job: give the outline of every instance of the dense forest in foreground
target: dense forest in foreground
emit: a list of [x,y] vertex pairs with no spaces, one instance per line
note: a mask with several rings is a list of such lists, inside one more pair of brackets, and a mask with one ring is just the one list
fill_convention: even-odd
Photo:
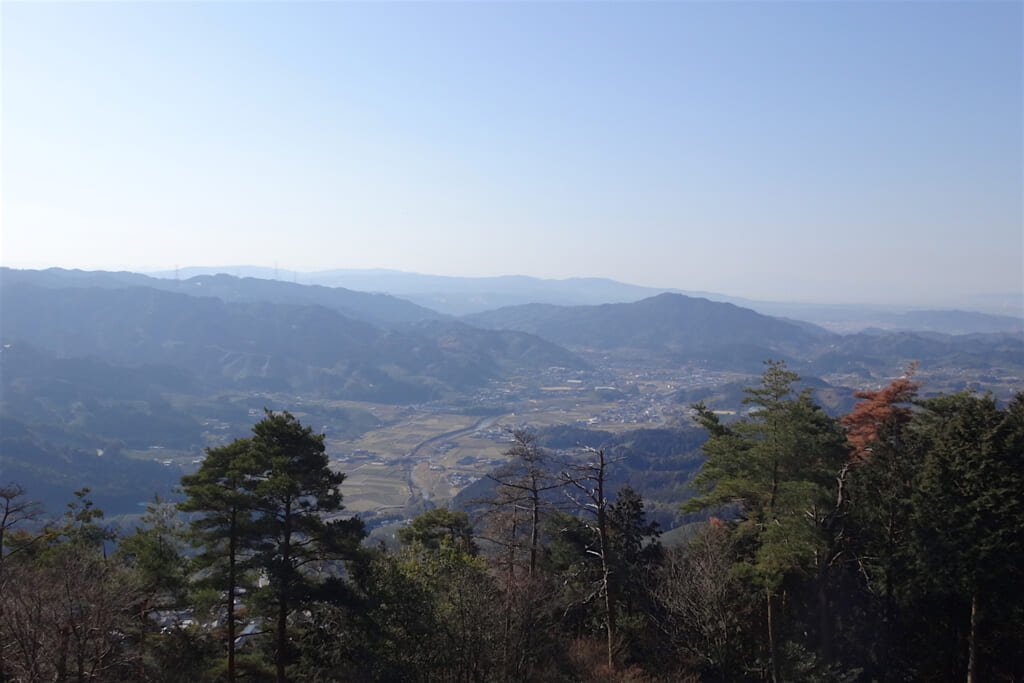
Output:
[[657,525],[647,521],[642,494],[628,487],[609,491],[617,457],[610,451],[584,447],[575,457],[555,459],[529,432],[516,432],[508,469],[494,474],[494,495],[467,512],[433,508],[399,531],[399,548],[367,547],[362,521],[344,513],[339,487],[345,476],[329,469],[323,439],[286,412],[268,413],[248,437],[210,450],[197,472],[181,480],[186,502],[176,506],[154,500],[141,526],[126,534],[109,529],[85,489],[78,492],[61,519],[46,521],[44,512],[17,483],[0,487],[0,680],[5,681],[876,681],[1018,681],[1024,679],[1024,595],[1024,393],[1003,406],[990,396],[962,392],[919,400],[912,370],[879,391],[858,392],[856,408],[841,418],[830,417],[783,363],[769,363],[759,385],[746,390],[749,416],[729,422],[700,402],[693,409],[708,435],[705,464],[693,483],[699,493],[684,508],[708,519],[685,545],[662,546]]

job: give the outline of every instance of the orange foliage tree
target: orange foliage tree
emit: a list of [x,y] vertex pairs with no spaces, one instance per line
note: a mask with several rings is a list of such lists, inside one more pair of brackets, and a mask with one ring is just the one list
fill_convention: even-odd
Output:
[[916,361],[911,363],[903,377],[895,380],[886,387],[877,391],[860,391],[853,395],[862,401],[857,403],[851,413],[841,418],[841,422],[847,427],[847,439],[851,447],[851,458],[854,464],[863,464],[871,459],[872,451],[876,444],[898,445],[902,435],[903,427],[912,419],[912,411],[908,404],[915,399],[921,384],[912,380],[918,365]]

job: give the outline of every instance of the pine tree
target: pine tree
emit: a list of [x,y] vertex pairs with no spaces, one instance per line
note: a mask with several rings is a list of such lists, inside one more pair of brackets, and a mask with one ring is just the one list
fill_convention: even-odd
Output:
[[235,601],[240,589],[247,583],[246,576],[252,565],[251,552],[255,544],[254,503],[251,487],[253,478],[260,470],[249,439],[238,439],[230,444],[207,450],[207,455],[197,473],[182,478],[182,489],[189,498],[178,506],[182,511],[201,513],[199,517],[191,522],[193,542],[202,549],[195,559],[195,565],[204,575],[203,582],[218,591],[224,591],[227,632],[227,675],[229,682],[236,679],[235,647],[236,635]]
[[[967,622],[966,676],[969,683],[994,676],[980,676],[981,625],[1002,602],[1020,603],[1019,588],[1024,562],[1024,459],[1024,395],[1018,394],[1005,411],[999,410],[994,397],[962,393],[937,397],[921,402],[926,411],[917,419],[917,435],[925,452],[918,489],[914,497],[916,542],[921,564],[920,577],[932,591],[958,597],[969,612],[962,620]],[[997,669],[1008,666],[1003,662],[988,662]]]
[[291,613],[303,604],[315,585],[324,579],[315,572],[322,563],[354,557],[364,534],[362,522],[357,518],[342,519],[337,516],[343,509],[340,487],[346,476],[330,469],[322,434],[315,434],[287,412],[277,413],[267,411],[266,418],[254,426],[250,446],[258,470],[248,488],[255,513],[255,533],[258,540],[255,562],[265,573],[269,584],[263,595],[276,611],[275,638],[275,666],[279,683],[286,681],[286,668],[290,659],[288,619]]
[[704,404],[696,404],[697,420],[711,435],[703,450],[708,459],[693,483],[700,494],[683,506],[684,512],[724,506],[735,511],[733,522],[744,561],[736,568],[764,593],[769,675],[776,683],[781,677],[778,659],[777,608],[785,577],[791,576],[805,580],[809,578],[816,584],[818,623],[818,648],[828,658],[831,642],[831,621],[826,587],[833,556],[834,539],[827,525],[836,507],[836,478],[845,461],[844,442],[839,425],[815,403],[810,389],[795,393],[794,385],[800,377],[787,369],[784,362],[769,362],[758,387],[747,389],[744,403],[755,406],[748,418],[727,426]]
[[910,537],[912,532],[911,499],[919,474],[920,462],[917,451],[908,444],[911,423],[914,417],[912,406],[921,385],[912,380],[918,364],[912,363],[904,375],[880,390],[855,392],[854,396],[860,400],[851,412],[840,420],[847,428],[850,456],[844,495],[844,549],[852,567],[863,578],[872,600],[880,603],[881,621],[868,627],[865,632],[871,636],[857,639],[860,646],[875,654],[864,659],[874,659],[880,676],[898,667],[892,657],[898,652],[897,641],[899,609],[910,580]]

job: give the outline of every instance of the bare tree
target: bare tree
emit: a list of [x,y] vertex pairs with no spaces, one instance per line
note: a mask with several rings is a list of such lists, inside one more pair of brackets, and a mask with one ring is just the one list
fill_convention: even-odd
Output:
[[681,652],[702,671],[710,670],[724,678],[741,675],[743,658],[741,644],[736,637],[740,624],[750,618],[750,605],[741,604],[739,582],[730,572],[734,562],[733,542],[725,525],[714,519],[690,544],[667,553],[655,597],[664,610],[659,626],[677,651]]
[[44,511],[42,506],[38,502],[24,498],[27,489],[13,482],[0,487],[0,566],[2,566],[5,555],[8,551],[5,544],[7,531],[22,523],[38,521],[42,516]]
[[536,657],[535,624],[547,603],[533,599],[551,592],[537,569],[540,552],[540,527],[551,502],[544,494],[563,485],[548,467],[547,455],[537,442],[536,433],[523,429],[510,430],[515,442],[505,453],[511,460],[506,468],[488,477],[497,484],[495,497],[485,502],[490,508],[487,514],[486,539],[499,547],[496,563],[504,581],[504,625],[502,657],[509,680],[520,680]]
[[[7,532],[22,523],[38,521],[43,513],[43,508],[38,502],[24,498],[26,488],[12,482],[0,487],[0,595],[6,592],[8,580],[8,573],[5,567],[6,556],[28,547],[28,544],[21,544],[13,550],[9,550],[7,544]],[[6,680],[5,650],[6,640],[4,636],[6,618],[4,601],[0,599],[0,681]]]
[[525,430],[517,429],[512,431],[515,442],[505,454],[513,459],[510,471],[488,476],[498,484],[498,496],[494,503],[498,507],[511,510],[510,521],[512,532],[512,541],[516,543],[520,521],[520,512],[524,513],[525,521],[529,528],[529,576],[535,576],[539,549],[539,532],[543,511],[548,506],[543,493],[563,486],[563,482],[556,480],[546,465],[546,455],[539,445],[535,434]]
[[9,563],[10,581],[0,596],[4,617],[2,645],[5,651],[6,674],[20,681],[121,681],[133,663],[135,652],[126,634],[136,631],[136,621],[145,616],[141,606],[145,596],[134,573],[111,560],[98,556],[91,548],[73,544],[65,544],[38,557]]
[[606,492],[609,468],[622,458],[609,458],[603,449],[587,447],[584,451],[586,458],[585,462],[570,465],[569,470],[561,473],[561,479],[566,486],[565,493],[578,510],[587,514],[591,518],[584,523],[596,534],[597,547],[588,547],[586,552],[597,557],[600,561],[601,573],[598,592],[603,596],[607,642],[607,661],[609,668],[614,668],[614,644],[616,629],[615,597],[613,593],[612,571],[608,513],[610,505]]

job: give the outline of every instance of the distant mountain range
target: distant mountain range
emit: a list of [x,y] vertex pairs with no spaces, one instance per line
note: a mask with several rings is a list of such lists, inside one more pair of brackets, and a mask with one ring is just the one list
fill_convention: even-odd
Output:
[[275,269],[256,267],[232,268],[184,268],[174,272],[151,273],[155,277],[189,277],[223,272],[241,276],[282,279],[311,284],[348,288],[361,291],[388,293],[448,315],[460,316],[506,306],[528,303],[548,303],[564,305],[581,305],[635,301],[661,293],[667,290],[625,284],[604,278],[576,278],[553,280],[517,275],[489,277],[457,277],[428,275],[391,270],[334,270],[305,273],[289,272],[283,274]]
[[155,277],[129,272],[116,272],[69,270],[55,268],[39,271],[2,268],[0,272],[0,283],[7,285],[26,283],[50,289],[81,288],[122,289],[126,287],[143,287],[182,294],[220,299],[226,302],[260,302],[297,305],[318,305],[338,312],[345,316],[386,327],[429,319],[439,319],[445,316],[401,298],[383,294],[349,290],[341,287],[307,286],[284,281],[246,277],[241,278],[226,274],[201,274],[184,280]]
[[462,316],[509,306],[537,303],[560,305],[591,305],[634,302],[663,293],[672,293],[732,304],[767,315],[810,322],[839,333],[853,333],[873,327],[895,331],[927,331],[958,334],[1024,331],[1024,292],[978,299],[976,312],[953,310],[918,310],[905,306],[834,304],[816,304],[762,301],[697,290],[663,289],[633,285],[602,278],[542,279],[517,275],[493,277],[449,277],[376,269],[365,270],[349,269],[301,273],[260,267],[245,266],[213,268],[191,267],[151,274],[159,278],[184,278],[219,273],[345,288],[358,291],[388,293],[445,315]]
[[769,358],[788,361],[803,374],[815,375],[849,373],[866,375],[902,367],[915,359],[931,367],[1018,368],[1024,367],[1024,336],[1020,333],[1000,333],[953,335],[931,332],[891,332],[876,329],[852,335],[839,335],[808,323],[770,317],[738,306],[674,294],[663,294],[634,303],[593,306],[557,306],[538,304],[509,307],[464,317],[466,321],[489,328],[515,330],[537,335],[575,351],[599,351],[676,364],[702,362],[713,368],[758,373],[762,361]]
[[[615,357],[674,364],[705,362],[711,367],[757,373],[764,358],[792,360],[809,373],[869,372],[911,360],[957,365],[1014,367],[1023,362],[1021,333],[991,333],[1002,319],[984,314],[934,311],[892,314],[891,321],[940,328],[947,324],[986,329],[986,334],[952,336],[939,332],[894,332],[876,328],[845,337],[804,321],[781,319],[728,303],[667,292],[635,302],[592,305],[525,304],[469,315],[459,321],[389,295],[228,275],[201,275],[185,280],[165,280],[131,273],[0,270],[0,296],[4,340],[16,340],[62,358],[79,357],[122,366],[162,365],[185,371],[205,389],[308,392],[357,400],[418,402],[475,387],[520,368],[585,367],[577,352],[609,352]],[[546,282],[521,278],[524,287]]]
[[[87,358],[112,365],[134,367],[157,364],[186,370],[205,391],[229,388],[246,391],[274,391],[311,392],[339,398],[393,402],[417,402],[482,385],[515,367],[586,367],[575,355],[548,341],[516,331],[485,331],[449,320],[410,322],[397,329],[384,329],[318,304],[289,304],[258,301],[260,289],[271,291],[286,283],[230,278],[234,301],[208,296],[210,288],[185,288],[192,296],[137,285],[129,278],[123,283],[106,273],[95,274],[104,287],[96,287],[88,274],[77,273],[67,287],[54,287],[54,272],[0,271],[0,309],[3,313],[2,337],[5,343],[26,344],[58,358]],[[392,306],[392,297],[377,297],[383,306]],[[326,288],[304,288],[319,296]],[[38,279],[49,286],[33,284]]]
[[[1019,332],[958,335],[873,329],[843,336],[807,322],[777,318],[737,305],[666,292],[632,302],[572,305],[536,303],[504,307],[455,319],[393,296],[313,285],[216,274],[171,280],[130,273],[13,270],[0,268],[0,482],[15,476],[23,483],[45,488],[64,470],[61,486],[68,486],[72,470],[92,473],[123,510],[136,504],[137,491],[167,490],[181,473],[174,468],[139,462],[123,453],[168,448],[198,457],[212,430],[243,426],[254,409],[300,406],[312,416],[319,409],[336,434],[362,434],[379,420],[369,409],[341,404],[342,400],[409,405],[445,398],[448,409],[491,410],[505,400],[503,392],[492,392],[491,380],[549,376],[553,367],[600,373],[625,369],[703,367],[736,373],[736,383],[761,372],[764,359],[783,359],[824,393],[833,389],[814,377],[856,375],[874,384],[919,359],[924,367],[943,369],[943,390],[971,387],[960,373],[1005,390],[1024,375],[1024,334]],[[960,312],[894,313],[893,324],[999,326],[990,316]],[[739,384],[712,388],[717,394],[741,395]],[[695,400],[693,391],[679,393],[680,402]],[[524,287],[538,284],[526,277]]]

